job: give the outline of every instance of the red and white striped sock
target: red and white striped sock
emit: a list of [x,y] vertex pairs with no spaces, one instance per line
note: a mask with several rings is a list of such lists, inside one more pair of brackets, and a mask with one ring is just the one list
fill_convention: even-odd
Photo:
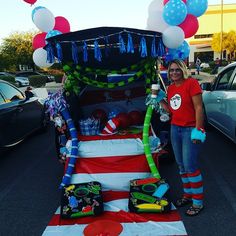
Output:
[[195,172],[191,173],[187,173],[188,179],[190,183],[191,187],[192,196],[193,204],[196,205],[203,205],[203,183],[201,174],[200,170],[196,170]]
[[183,190],[184,192],[183,197],[186,198],[191,199],[192,197],[191,187],[188,177],[186,173],[180,173],[181,178],[183,185]]

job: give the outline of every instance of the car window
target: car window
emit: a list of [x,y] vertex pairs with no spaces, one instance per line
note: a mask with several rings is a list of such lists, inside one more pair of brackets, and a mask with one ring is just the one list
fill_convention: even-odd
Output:
[[235,68],[236,67],[232,67],[227,70],[219,74],[219,77],[218,82],[216,88],[216,90],[226,90],[228,86],[229,81]]
[[5,83],[0,83],[0,90],[3,95],[5,99],[5,102],[12,102],[18,100],[24,99],[24,96],[23,98],[22,93],[10,85]]
[[230,90],[236,90],[236,75],[235,73],[233,81],[230,87]]

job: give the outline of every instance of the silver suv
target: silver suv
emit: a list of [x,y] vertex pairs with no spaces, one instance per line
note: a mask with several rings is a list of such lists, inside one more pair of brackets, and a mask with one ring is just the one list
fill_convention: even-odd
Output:
[[228,65],[222,69],[216,77],[213,83],[202,83],[201,86],[204,91],[203,94],[203,99],[205,111],[206,122],[215,127],[225,135],[231,139],[236,144],[236,62],[235,62]]

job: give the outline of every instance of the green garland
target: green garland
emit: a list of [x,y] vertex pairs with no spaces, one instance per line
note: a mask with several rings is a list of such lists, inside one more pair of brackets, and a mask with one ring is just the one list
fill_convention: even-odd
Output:
[[107,76],[109,74],[126,74],[131,72],[132,71],[140,70],[140,68],[145,67],[149,64],[148,60],[143,60],[138,63],[130,66],[128,67],[122,68],[118,70],[112,69],[98,69],[90,67],[85,67],[78,65],[75,68],[77,71],[83,74],[94,74],[98,75]]
[[[68,92],[72,91],[77,94],[80,92],[79,81],[89,85],[101,88],[108,88],[110,89],[123,86],[132,83],[141,79],[145,77],[146,87],[146,93],[150,93],[150,86],[156,79],[155,60],[143,60],[136,64],[132,65],[129,67],[123,68],[119,70],[113,70],[99,69],[87,67],[83,67],[79,65],[75,66],[65,65],[63,68],[67,75],[67,79],[64,85],[65,90]],[[124,74],[132,71],[137,71],[133,76],[129,77],[126,81],[114,82],[102,82],[97,80],[91,79],[87,76],[92,75],[101,75],[106,76],[109,74]]]

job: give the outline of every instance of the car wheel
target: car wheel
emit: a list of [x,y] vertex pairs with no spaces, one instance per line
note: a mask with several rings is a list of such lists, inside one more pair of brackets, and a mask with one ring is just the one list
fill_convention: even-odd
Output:
[[49,113],[45,113],[44,111],[42,118],[41,125],[41,130],[42,132],[46,132],[49,125],[50,120]]

